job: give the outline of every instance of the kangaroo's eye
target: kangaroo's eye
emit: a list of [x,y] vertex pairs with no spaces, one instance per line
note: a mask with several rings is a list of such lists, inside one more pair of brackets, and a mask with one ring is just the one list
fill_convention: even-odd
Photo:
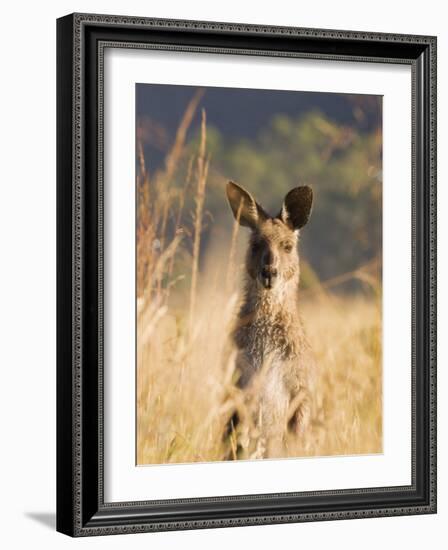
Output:
[[285,243],[287,244],[284,244],[283,248],[286,253],[290,253],[292,251],[293,247],[290,243]]

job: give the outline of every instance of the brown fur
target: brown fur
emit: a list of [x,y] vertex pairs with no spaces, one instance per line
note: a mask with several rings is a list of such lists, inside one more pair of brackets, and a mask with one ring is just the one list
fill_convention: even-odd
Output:
[[300,275],[298,247],[298,229],[308,220],[312,197],[309,188],[298,188],[293,200],[299,200],[304,210],[301,217],[295,207],[295,219],[290,210],[292,202],[286,199],[279,216],[274,218],[269,217],[247,192],[230,182],[228,190],[229,201],[235,213],[235,201],[240,201],[238,205],[242,220],[241,224],[250,227],[252,231],[246,256],[246,273],[242,303],[232,337],[238,351],[236,366],[239,377],[236,385],[242,392],[246,406],[233,419],[233,435],[237,442],[239,455],[246,458],[282,456],[285,436],[288,430],[298,434],[307,427],[310,417],[310,379],[313,368],[312,356],[298,311],[298,287]]

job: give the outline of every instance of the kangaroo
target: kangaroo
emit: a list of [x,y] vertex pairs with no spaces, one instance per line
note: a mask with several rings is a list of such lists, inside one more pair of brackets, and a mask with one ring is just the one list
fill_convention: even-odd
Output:
[[304,432],[310,421],[310,381],[313,369],[313,358],[298,311],[298,289],[300,273],[298,248],[299,230],[309,221],[313,199],[312,189],[307,186],[296,187],[287,194],[278,215],[271,217],[255,200],[249,192],[233,182],[228,182],[226,190],[229,203],[234,216],[240,225],[251,229],[245,264],[245,277],[242,303],[231,335],[237,351],[236,368],[239,377],[236,385],[245,406],[238,407],[229,424],[227,433],[232,441],[232,458],[265,458],[283,456],[285,440],[288,431],[298,435]]

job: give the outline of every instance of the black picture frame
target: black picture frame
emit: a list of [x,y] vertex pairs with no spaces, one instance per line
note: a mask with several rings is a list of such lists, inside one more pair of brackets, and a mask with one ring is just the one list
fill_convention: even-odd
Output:
[[[84,536],[182,529],[188,529],[432,513],[436,513],[436,37],[191,21],[167,20],[105,15],[73,14],[57,20],[57,530],[70,536]],[[412,69],[412,215],[412,371],[412,485],[405,486],[296,493],[253,495],[162,501],[128,502],[104,503],[103,482],[103,332],[103,222],[102,139],[103,50],[110,45],[127,48],[153,47],[161,49],[276,56],[353,61],[409,64]]]

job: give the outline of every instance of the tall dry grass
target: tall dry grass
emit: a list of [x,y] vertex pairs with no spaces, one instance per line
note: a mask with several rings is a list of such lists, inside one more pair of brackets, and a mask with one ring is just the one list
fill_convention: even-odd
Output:
[[[173,146],[167,155],[165,168],[150,178],[140,139],[137,152],[139,156],[137,222],[137,464],[171,463],[221,460],[229,454],[228,443],[221,438],[229,413],[239,396],[233,385],[235,353],[228,338],[238,303],[241,260],[237,245],[240,236],[236,222],[228,242],[220,242],[202,251],[201,238],[204,225],[207,176],[210,162],[206,140],[206,115],[202,112],[201,133],[198,150],[193,157],[187,158],[186,135],[202,95],[199,91],[191,101],[180,124]],[[373,262],[352,273],[321,283],[301,295],[300,308],[308,336],[316,356],[317,371],[313,399],[314,416],[311,427],[303,436],[287,439],[285,456],[321,456],[382,452],[381,296],[377,263]],[[367,292],[353,297],[333,294],[333,290],[353,277],[362,282]],[[194,198],[192,212],[184,210],[191,194]]]

